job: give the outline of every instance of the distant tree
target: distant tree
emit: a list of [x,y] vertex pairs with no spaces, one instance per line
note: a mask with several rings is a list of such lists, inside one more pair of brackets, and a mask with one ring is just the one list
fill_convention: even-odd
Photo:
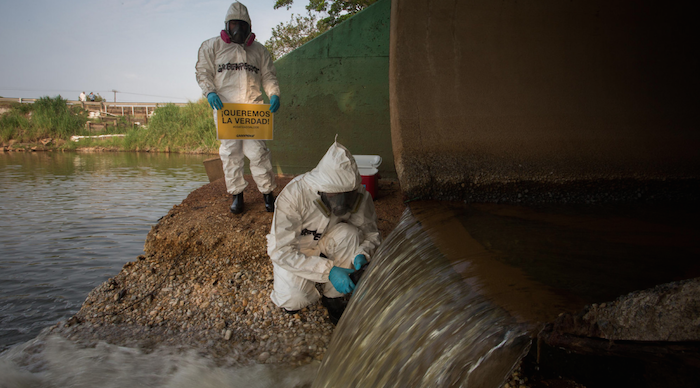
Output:
[[[272,36],[265,44],[275,60],[288,53],[357,13],[368,6],[376,2],[378,0],[352,0],[348,1],[338,0],[310,0],[306,8],[309,16],[293,15],[289,23],[281,23],[273,29]],[[285,7],[289,10],[295,0],[276,0],[274,9]],[[322,19],[317,19],[317,14]]]
[[287,23],[281,23],[272,29],[272,38],[265,42],[265,46],[270,52],[274,61],[311,40],[326,31],[328,28],[319,27],[316,17],[309,12],[308,16],[304,16],[292,14],[291,20]]

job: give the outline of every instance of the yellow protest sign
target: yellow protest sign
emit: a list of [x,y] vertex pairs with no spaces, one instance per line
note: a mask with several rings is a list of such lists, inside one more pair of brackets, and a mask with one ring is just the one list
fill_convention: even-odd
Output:
[[270,104],[246,104],[224,103],[222,109],[216,111],[217,137],[219,140],[224,139],[246,139],[269,140],[273,140],[273,113],[269,111]]

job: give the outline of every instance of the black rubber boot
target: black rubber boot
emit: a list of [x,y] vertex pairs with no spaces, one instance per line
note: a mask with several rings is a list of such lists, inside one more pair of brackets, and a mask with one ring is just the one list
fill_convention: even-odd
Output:
[[265,208],[267,212],[274,212],[274,206],[275,200],[274,196],[272,192],[271,192],[267,194],[263,194],[263,198],[265,203]]
[[230,207],[230,209],[231,213],[235,214],[239,214],[243,212],[244,208],[243,192],[233,196],[233,201]]
[[330,320],[333,325],[337,325],[337,324],[343,313],[347,305],[347,301],[343,297],[335,298],[327,298],[326,296],[322,296],[322,303],[324,307],[328,310]]

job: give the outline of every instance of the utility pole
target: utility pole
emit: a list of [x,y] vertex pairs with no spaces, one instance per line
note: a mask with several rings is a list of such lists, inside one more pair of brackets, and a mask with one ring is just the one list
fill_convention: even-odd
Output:
[[110,90],[114,93],[114,101],[116,104],[116,93],[119,91],[112,89],[114,90]]

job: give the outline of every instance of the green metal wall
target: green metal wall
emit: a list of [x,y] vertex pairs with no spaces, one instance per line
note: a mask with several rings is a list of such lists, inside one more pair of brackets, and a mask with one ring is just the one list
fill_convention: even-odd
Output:
[[336,138],[354,154],[380,155],[383,160],[380,170],[381,176],[387,178],[396,177],[392,151],[389,106],[389,66],[390,0],[380,0],[353,17],[275,62],[281,90],[281,109],[275,114],[274,140],[268,142],[276,172],[287,174],[298,174],[314,168]]

